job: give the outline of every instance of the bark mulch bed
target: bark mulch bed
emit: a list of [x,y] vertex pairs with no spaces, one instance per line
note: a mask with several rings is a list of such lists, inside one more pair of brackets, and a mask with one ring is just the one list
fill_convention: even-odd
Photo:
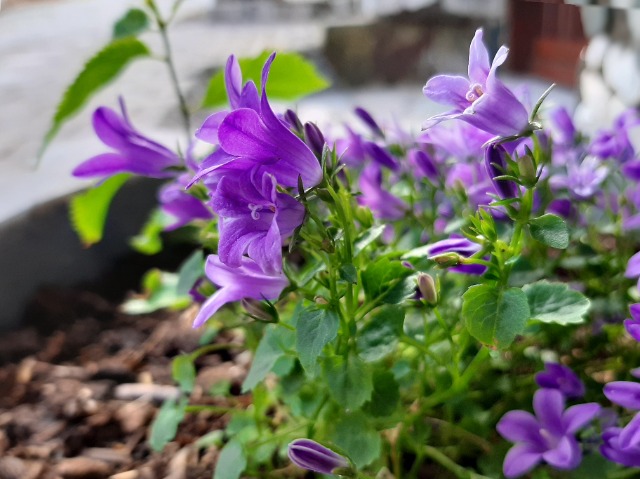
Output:
[[[191,479],[211,477],[218,451],[213,447],[198,449],[193,443],[202,435],[225,426],[227,417],[205,412],[187,415],[175,439],[160,453],[153,452],[148,445],[149,426],[162,401],[180,394],[171,377],[171,360],[176,354],[196,350],[202,332],[190,328],[195,309],[176,314],[166,312],[143,316],[130,316],[120,313],[115,305],[94,293],[50,288],[41,291],[33,301],[30,314],[39,319],[40,326],[0,334],[0,479],[108,478],[119,479]],[[197,362],[197,385],[191,396],[191,403],[229,406],[229,399],[210,397],[204,393],[221,381],[231,382],[231,391],[237,391],[247,371],[250,359],[248,354],[224,351],[203,356]],[[216,342],[239,342],[240,338],[222,333]],[[234,405],[250,402],[249,396],[234,396]]]

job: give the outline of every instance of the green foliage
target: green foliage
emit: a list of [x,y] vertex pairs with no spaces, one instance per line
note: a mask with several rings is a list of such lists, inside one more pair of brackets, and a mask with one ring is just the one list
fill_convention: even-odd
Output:
[[73,228],[85,247],[90,246],[100,241],[103,235],[105,223],[110,205],[115,195],[130,177],[128,174],[120,174],[112,177],[100,184],[84,192],[78,194],[73,197],[70,204],[70,221]]
[[195,250],[182,264],[178,272],[178,282],[176,288],[176,293],[181,296],[185,296],[188,295],[195,282],[204,275],[204,269],[205,259],[201,250]]
[[331,395],[336,402],[346,409],[357,409],[364,403],[370,399],[373,389],[372,372],[368,366],[356,357],[349,357],[345,360],[344,356],[333,356],[335,357],[326,358],[324,364],[324,374]]
[[346,415],[340,418],[335,426],[333,437],[333,441],[351,460],[357,468],[363,468],[372,462],[379,456],[381,447],[381,440],[380,435],[372,425],[367,417],[364,413],[358,411]]
[[357,339],[357,344],[360,357],[366,362],[376,361],[383,358],[391,353],[396,349],[398,342],[398,338],[402,335],[405,313],[402,307],[395,305],[385,305],[376,312],[371,319],[362,329],[359,333]]
[[185,411],[188,401],[185,397],[179,401],[172,399],[166,400],[163,404],[151,425],[149,443],[152,449],[157,452],[161,452],[168,443],[174,439],[179,425],[185,416]]
[[250,370],[242,385],[242,391],[247,392],[251,390],[264,379],[267,374],[273,369],[279,359],[292,349],[296,339],[295,332],[276,324],[270,324],[265,327],[264,334],[255,353]]
[[584,322],[584,316],[588,312],[590,305],[590,301],[584,295],[577,291],[570,289],[569,286],[563,283],[553,283],[545,280],[524,286],[523,289],[527,296],[530,309],[530,318],[548,323],[554,323],[563,325],[580,323]]
[[[387,257],[381,257],[368,265],[362,274],[362,282],[366,295],[369,300],[379,299],[385,302],[392,303],[396,303],[401,302],[405,297],[407,292],[406,284],[401,281],[413,274],[412,270],[406,267],[399,260],[392,260]],[[410,288],[415,289],[415,283],[413,283]]]
[[[326,89],[329,85],[328,80],[318,73],[314,66],[297,53],[278,53],[272,65],[269,77],[267,91],[271,99],[293,100]],[[227,101],[227,97],[224,82],[224,71],[218,71],[210,80],[202,104],[203,108],[212,108],[220,106]],[[238,60],[243,76],[243,81],[253,80],[260,89],[261,85],[261,77],[263,65],[271,53],[266,51],[253,58],[243,58]]]
[[358,237],[354,242],[354,256],[356,256],[362,252],[366,247],[370,245],[374,242],[381,236],[385,229],[386,225],[377,225],[367,230]]
[[46,135],[40,151],[40,156],[65,122],[78,112],[94,94],[117,77],[132,60],[151,55],[146,45],[134,37],[128,36],[112,41],[87,62],[83,69],[68,88],[57,107],[52,124]]
[[317,359],[326,345],[336,337],[340,324],[338,316],[334,311],[326,309],[309,308],[302,311],[298,316],[296,327],[297,332],[296,343],[296,348],[298,352],[300,362],[303,367],[312,377],[316,375],[318,363]]
[[566,249],[569,244],[569,234],[567,226],[564,220],[558,216],[551,214],[546,214],[539,217],[531,219],[529,222],[530,231],[533,238],[542,243],[548,246],[559,249]]
[[155,209],[152,213],[139,234],[131,238],[130,245],[137,251],[146,255],[153,255],[162,251],[163,245],[161,234],[163,233],[165,227],[170,224],[171,220],[169,216],[160,209]]
[[196,372],[192,356],[190,355],[179,355],[174,358],[172,362],[172,377],[178,384],[181,390],[186,393],[191,393],[195,384]]
[[242,444],[235,440],[231,440],[223,447],[217,461],[213,479],[239,479],[247,464],[246,454]]
[[122,17],[114,24],[112,36],[114,40],[126,37],[138,35],[149,29],[150,21],[148,16],[143,10],[136,8],[132,8],[126,12],[124,16]]
[[134,315],[150,313],[159,309],[168,308],[179,310],[185,308],[191,304],[191,298],[187,295],[179,294],[177,289],[179,281],[178,275],[161,271],[157,269],[153,269],[146,273],[143,279],[143,295],[128,300],[123,303],[122,308],[123,312]]
[[375,417],[382,417],[391,415],[398,407],[400,400],[400,393],[399,386],[392,372],[387,370],[377,369],[373,373],[373,390],[371,398],[369,402],[365,404],[365,411]]
[[470,287],[463,295],[462,317],[470,334],[483,343],[501,348],[505,348],[511,344],[517,335],[523,332],[527,320],[530,316],[529,306],[526,294],[518,288],[501,289],[491,284],[482,284]]

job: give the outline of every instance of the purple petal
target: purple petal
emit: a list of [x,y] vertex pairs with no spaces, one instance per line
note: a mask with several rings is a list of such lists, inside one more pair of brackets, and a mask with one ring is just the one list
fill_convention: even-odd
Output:
[[529,444],[517,444],[509,450],[504,460],[503,467],[504,475],[508,478],[514,478],[522,475],[528,472],[536,466],[542,459],[542,453],[535,447]]
[[631,320],[627,319],[623,323],[626,330],[629,335],[636,341],[640,342],[640,322],[635,320]]
[[543,444],[539,432],[540,426],[537,420],[532,414],[525,411],[515,410],[507,413],[501,418],[496,427],[498,433],[511,442],[527,442],[535,444]]
[[622,430],[619,437],[619,444],[622,449],[637,448],[640,444],[640,413],[637,413],[634,417]]
[[606,384],[603,390],[604,393],[607,398],[614,403],[626,408],[636,410],[640,409],[640,383],[629,382],[627,381],[616,381]]
[[535,413],[542,427],[554,434],[560,435],[563,433],[562,420],[562,415],[564,411],[565,400],[563,395],[557,389],[540,389],[534,394],[533,405]]
[[575,438],[568,436],[563,436],[558,443],[556,447],[546,452],[542,455],[543,459],[552,466],[559,469],[574,469],[580,464],[582,457],[581,449]]
[[637,321],[640,321],[640,303],[630,304],[629,308],[632,318]]
[[225,79],[225,85],[230,104],[233,110],[240,107],[240,96],[242,88],[242,73],[238,62],[235,56],[231,55],[228,59],[226,64],[224,77]]
[[397,161],[391,154],[388,150],[372,142],[364,142],[364,148],[365,152],[375,161],[380,165],[388,168],[393,171],[399,170],[399,165]]
[[384,134],[381,128],[373,118],[368,111],[360,107],[356,107],[354,110],[355,114],[371,129],[373,133],[381,138],[384,138]]
[[195,132],[195,137],[210,144],[216,145],[219,143],[218,136],[218,130],[221,123],[227,115],[228,111],[222,111],[215,113],[206,118],[201,127]]
[[628,261],[627,266],[625,273],[625,277],[630,278],[640,277],[640,251],[631,257]]
[[288,451],[288,455],[291,461],[299,467],[323,474],[331,474],[333,470],[340,468],[349,468],[349,463],[346,458],[315,442],[307,439],[300,439],[292,442],[289,446]]
[[486,81],[490,68],[488,52],[483,42],[483,33],[482,29],[478,29],[475,34],[470,46],[468,70],[468,76],[471,83],[477,83],[483,85]]
[[629,450],[623,450],[620,446],[619,439],[622,429],[615,427],[607,428],[602,435],[603,441],[600,451],[604,457],[611,461],[630,467],[640,467],[640,452],[636,447]]
[[106,153],[97,155],[85,161],[76,167],[72,172],[75,177],[86,178],[100,176],[108,176],[119,173],[131,171],[131,165],[129,160],[121,155],[116,153]]
[[566,410],[562,417],[563,427],[566,432],[570,434],[574,434],[597,416],[601,409],[600,405],[596,403],[587,403],[583,404],[575,405]]
[[436,103],[448,105],[456,107],[456,110],[452,113],[459,113],[469,106],[469,101],[466,96],[470,86],[469,80],[461,76],[443,75],[439,75],[429,79],[423,89],[423,94],[428,98]]

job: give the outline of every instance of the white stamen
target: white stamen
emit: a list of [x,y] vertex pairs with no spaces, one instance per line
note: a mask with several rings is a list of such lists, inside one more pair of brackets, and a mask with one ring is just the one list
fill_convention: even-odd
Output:
[[256,205],[251,203],[252,204],[248,204],[248,207],[251,211],[251,215],[252,219],[257,220],[260,218],[260,214],[258,212],[262,210],[264,206],[260,205]]

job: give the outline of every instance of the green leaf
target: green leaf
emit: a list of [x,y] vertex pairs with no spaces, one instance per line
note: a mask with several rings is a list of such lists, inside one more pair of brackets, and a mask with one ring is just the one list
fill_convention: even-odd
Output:
[[346,415],[339,419],[335,427],[333,434],[333,443],[343,451],[359,469],[365,467],[379,457],[381,450],[381,441],[380,434],[370,423],[366,415],[359,411]]
[[295,332],[276,324],[270,324],[265,329],[264,334],[256,350],[249,372],[242,385],[242,392],[245,393],[251,390],[264,379],[267,374],[272,370],[279,358],[285,355],[287,351],[291,349],[295,341]]
[[70,204],[70,219],[72,227],[79,237],[85,247],[90,246],[98,242],[102,239],[105,224],[109,208],[113,198],[118,191],[130,177],[132,175],[126,174],[118,174],[108,179],[99,185],[92,188],[73,197]]
[[152,449],[157,452],[161,452],[168,443],[174,439],[179,425],[185,416],[185,412],[188,401],[185,397],[178,402],[174,399],[166,400],[163,404],[155,418],[151,426],[149,442]]
[[46,135],[38,156],[40,156],[65,122],[80,110],[93,94],[116,78],[126,65],[135,58],[149,56],[150,52],[147,46],[134,37],[130,36],[112,41],[87,62],[83,69],[66,91],[57,107],[52,124]]
[[394,305],[386,305],[376,311],[371,319],[361,330],[358,334],[357,341],[359,356],[366,362],[376,361],[383,358],[394,351],[398,342],[398,337],[402,334],[405,315],[404,308]]
[[361,253],[364,249],[375,241],[381,236],[385,229],[387,225],[378,225],[371,228],[363,233],[355,240],[354,245],[354,257]]
[[354,265],[350,264],[345,264],[340,267],[339,271],[341,279],[349,283],[353,284],[357,284],[358,279],[357,270]]
[[356,409],[371,398],[373,387],[372,376],[371,371],[366,364],[356,357],[349,357],[347,362],[343,356],[334,356],[325,360],[324,365],[324,372],[330,393],[336,402],[346,409]]
[[153,255],[158,253],[162,250],[163,244],[161,235],[166,227],[171,223],[171,218],[160,209],[155,209],[151,214],[149,218],[142,228],[141,232],[130,239],[130,245],[137,251],[146,255]]
[[296,346],[301,364],[308,374],[315,376],[317,369],[317,358],[322,352],[324,346],[330,342],[336,337],[340,324],[338,316],[333,310],[311,308],[303,310],[298,317],[296,328],[297,333]]
[[490,284],[483,284],[470,287],[463,295],[462,317],[468,330],[475,338],[484,343],[502,348],[509,346],[516,336],[524,330],[525,324],[530,314],[529,307],[526,294],[520,288],[511,288],[504,290]]
[[367,266],[362,275],[362,281],[363,287],[368,298],[372,300],[384,294],[388,294],[391,290],[399,284],[402,279],[406,278],[412,274],[412,270],[402,265],[400,261],[390,259],[386,257],[382,257]]
[[149,18],[143,10],[136,8],[132,8],[126,12],[124,16],[119,19],[114,25],[112,37],[114,39],[118,39],[130,36],[136,36],[148,29],[150,24]]
[[192,301],[188,295],[181,295],[177,293],[178,279],[178,275],[154,269],[146,273],[143,279],[144,295],[130,299],[123,303],[121,308],[123,312],[134,315],[150,313],[157,310],[165,308],[170,308],[176,310],[184,309],[190,305]]
[[371,400],[365,406],[365,410],[375,417],[382,417],[391,415],[397,408],[400,401],[400,397],[399,386],[394,377],[392,371],[376,369],[373,374],[373,390]]
[[551,214],[546,214],[536,218],[531,219],[529,224],[532,237],[538,241],[548,246],[559,249],[566,249],[569,244],[569,234],[567,226],[564,220],[558,216]]
[[187,393],[192,393],[195,384],[196,374],[195,367],[191,355],[179,355],[174,358],[172,362],[172,377],[179,385],[181,390]]
[[243,446],[237,441],[231,440],[223,447],[217,460],[213,479],[239,479],[242,473],[245,469],[247,465],[247,460]]
[[204,262],[205,262],[202,250],[197,250],[188,257],[182,264],[178,272],[178,283],[176,289],[177,295],[187,295],[198,279],[204,275]]
[[529,304],[531,318],[537,320],[548,323],[554,323],[563,325],[570,324],[575,324],[584,322],[584,316],[588,311],[590,307],[590,300],[577,291],[570,289],[569,286],[563,283],[554,283],[543,280],[532,284],[526,285],[522,288],[526,294]]
[[[267,91],[270,98],[274,99],[293,100],[326,89],[329,85],[328,80],[318,73],[315,67],[303,57],[296,53],[278,53],[272,65],[269,77]],[[212,108],[223,104],[227,101],[227,97],[224,82],[224,71],[220,70],[210,80],[202,104],[203,108]],[[261,88],[261,79],[262,69],[270,53],[266,51],[254,58],[243,58],[238,60],[243,76],[243,81],[253,80],[257,86]]]

